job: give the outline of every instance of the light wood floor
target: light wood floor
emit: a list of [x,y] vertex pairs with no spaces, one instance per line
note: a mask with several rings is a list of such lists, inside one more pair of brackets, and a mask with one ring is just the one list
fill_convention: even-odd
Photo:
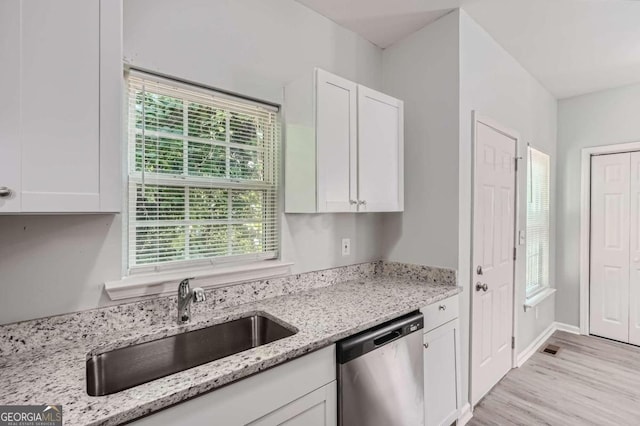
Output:
[[522,367],[510,371],[475,408],[470,425],[640,425],[640,348],[595,337],[580,336],[558,331],[546,342],[561,346],[560,352],[554,357],[537,351]]

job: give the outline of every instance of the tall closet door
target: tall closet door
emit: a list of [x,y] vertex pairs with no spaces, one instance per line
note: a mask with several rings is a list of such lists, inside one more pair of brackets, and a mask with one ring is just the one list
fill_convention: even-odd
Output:
[[636,345],[640,345],[640,152],[635,152],[630,154],[630,161],[631,165],[630,174],[630,271],[629,296],[629,343]]
[[631,153],[592,156],[591,209],[591,268],[590,291],[590,333],[596,335],[626,342],[629,342],[629,326],[630,230],[629,216],[630,210],[629,197],[630,191]]

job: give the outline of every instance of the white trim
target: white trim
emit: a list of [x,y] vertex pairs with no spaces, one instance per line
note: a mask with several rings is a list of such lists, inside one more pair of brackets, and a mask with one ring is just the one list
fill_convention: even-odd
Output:
[[537,352],[544,343],[557,331],[562,331],[578,335],[581,334],[579,327],[567,324],[557,322],[553,322],[521,353],[518,356],[518,367],[521,367],[533,354]]
[[589,335],[589,309],[590,267],[590,203],[591,181],[591,156],[598,155],[620,153],[625,152],[640,151],[640,142],[632,142],[630,143],[625,143],[602,146],[583,148],[581,154],[581,195],[580,218],[580,330],[580,334]]
[[517,366],[520,367],[535,353],[536,353],[541,346],[551,337],[556,330],[556,323],[552,322],[530,345],[521,352],[518,356]]
[[539,304],[546,299],[552,295],[556,292],[556,288],[549,288],[547,287],[537,292],[530,296],[525,299],[524,308],[525,313],[527,310],[532,308]]
[[162,273],[138,274],[123,278],[119,280],[105,282],[105,289],[111,299],[116,300],[151,295],[166,294],[175,292],[179,281],[188,277],[198,280],[197,285],[204,288],[211,288],[224,286],[235,283],[283,276],[291,273],[291,263],[275,260],[258,262],[248,265],[239,265],[226,267],[176,270]]
[[578,335],[582,334],[580,330],[580,327],[563,323],[555,322],[555,326],[557,331],[562,331]]
[[[474,270],[474,229],[475,219],[474,215],[475,189],[475,173],[477,133],[477,124],[480,122],[488,126],[501,133],[509,138],[514,140],[515,146],[515,162],[519,156],[519,147],[521,139],[519,133],[509,128],[503,126],[496,121],[481,114],[474,110],[472,112],[472,153],[471,157],[472,161],[471,204],[471,251],[470,278],[469,287],[473,292]],[[468,397],[470,402],[473,403],[473,334],[474,330],[473,323],[473,294],[470,298],[469,333],[469,358]],[[514,179],[515,179],[514,196],[514,223],[513,246],[516,251],[516,258],[518,255],[518,246],[519,212],[520,207],[519,198],[518,171],[516,168]],[[518,305],[516,291],[517,263],[514,259],[513,263],[512,300],[513,298],[512,320],[512,337],[516,337],[517,325],[516,305]],[[512,368],[517,368],[517,356],[518,342],[516,338],[512,350]]]
[[471,405],[468,401],[462,408],[459,415],[458,419],[456,423],[457,426],[463,426],[469,422],[473,416]]

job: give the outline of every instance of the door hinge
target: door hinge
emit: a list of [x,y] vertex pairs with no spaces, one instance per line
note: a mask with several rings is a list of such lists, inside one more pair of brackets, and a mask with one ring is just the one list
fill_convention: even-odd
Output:
[[515,349],[515,337],[513,336],[512,335],[511,344],[512,349]]
[[513,259],[515,262],[516,258],[516,254],[517,250],[515,246],[513,249]]

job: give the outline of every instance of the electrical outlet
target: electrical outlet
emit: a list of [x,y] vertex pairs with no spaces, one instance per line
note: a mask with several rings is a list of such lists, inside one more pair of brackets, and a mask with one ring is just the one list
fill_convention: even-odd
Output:
[[348,238],[343,238],[341,248],[342,256],[349,256],[350,254],[350,239]]

